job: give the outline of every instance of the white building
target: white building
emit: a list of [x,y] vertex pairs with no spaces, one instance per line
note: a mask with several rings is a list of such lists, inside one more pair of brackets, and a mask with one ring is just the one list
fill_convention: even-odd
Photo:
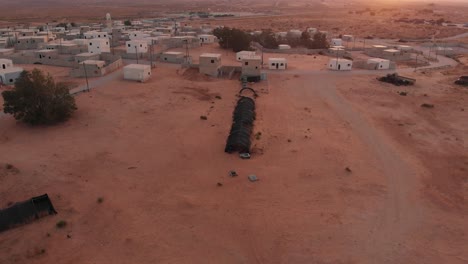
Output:
[[0,59],[0,70],[5,70],[5,69],[13,67],[13,63],[12,60],[6,59]]
[[278,47],[278,49],[282,50],[286,50],[291,49],[291,46],[286,44],[280,44]]
[[241,51],[236,53],[236,59],[237,61],[241,61],[243,58],[255,56],[257,54],[253,51]]
[[151,37],[151,33],[148,33],[140,31],[133,31],[128,34],[130,40],[136,40],[143,39],[149,37]]
[[283,70],[287,69],[287,62],[286,58],[269,58],[268,61],[269,69],[272,70]]
[[221,66],[221,54],[205,53],[200,55],[199,60],[199,71],[201,74],[205,74],[210,76],[217,77],[219,74],[219,70]]
[[354,39],[353,35],[343,35],[342,38],[343,41],[347,41],[347,42],[351,41],[355,40]]
[[105,38],[109,38],[109,36],[107,32],[93,31],[88,31],[83,34],[85,39],[94,39]]
[[348,71],[352,69],[353,62],[350,60],[345,59],[341,59],[333,58],[332,60],[331,58],[328,64],[328,69],[333,70],[344,71]]
[[140,53],[147,53],[148,51],[148,41],[146,40],[131,40],[126,42],[126,49],[127,53],[131,54]]
[[104,52],[110,52],[110,48],[109,39],[97,38],[93,39],[90,39],[88,42],[88,51],[89,53],[93,53],[100,54]]
[[390,67],[390,61],[385,59],[377,58],[371,58],[373,59],[368,59],[367,63],[368,65],[372,65],[374,70],[388,70]]
[[387,49],[383,51],[383,55],[387,57],[394,57],[400,55],[400,51],[396,49]]
[[331,46],[344,46],[342,45],[343,43],[342,39],[336,38],[332,39],[331,40]]
[[184,54],[181,52],[174,52],[168,51],[170,52],[163,52],[165,53],[161,54],[160,59],[161,62],[176,63],[182,63],[184,60]]
[[293,29],[291,30],[289,30],[287,35],[293,38],[300,38],[302,36],[302,32],[301,30]]
[[201,43],[205,44],[206,43],[215,43],[217,39],[216,36],[207,34],[204,34],[196,36],[199,38],[200,42]]
[[9,85],[13,85],[17,79],[23,71],[23,68],[18,67],[14,67],[12,60],[6,59],[0,59],[0,84]]
[[307,31],[311,36],[315,35],[318,31],[318,29],[316,28],[307,28]]
[[149,65],[135,64],[131,64],[129,65],[128,65],[123,68],[124,74],[124,78],[125,80],[129,80],[143,82],[147,81],[151,76],[151,66]]

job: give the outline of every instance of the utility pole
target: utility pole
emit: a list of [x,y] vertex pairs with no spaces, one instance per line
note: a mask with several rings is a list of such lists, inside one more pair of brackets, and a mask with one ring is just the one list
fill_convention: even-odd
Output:
[[87,89],[88,93],[90,91],[88,79],[86,68],[84,61],[83,63],[83,67],[85,75],[86,81]]
[[139,64],[138,57],[138,48],[139,47],[135,46],[136,54],[136,60],[137,64]]

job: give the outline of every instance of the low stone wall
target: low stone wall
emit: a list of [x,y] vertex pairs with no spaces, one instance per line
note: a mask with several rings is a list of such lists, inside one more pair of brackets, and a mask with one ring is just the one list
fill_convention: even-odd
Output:
[[78,65],[75,61],[71,61],[68,59],[53,59],[41,60],[38,58],[26,56],[9,56],[9,59],[13,60],[14,64],[38,64],[54,66],[63,67],[68,67],[73,68],[77,66]]

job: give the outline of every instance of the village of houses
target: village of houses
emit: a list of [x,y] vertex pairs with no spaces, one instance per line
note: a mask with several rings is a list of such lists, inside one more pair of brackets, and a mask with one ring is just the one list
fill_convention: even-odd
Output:
[[[425,57],[421,48],[396,43],[388,44],[373,40],[357,39],[350,35],[345,35],[333,36],[324,31],[311,27],[306,30],[311,36],[318,32],[326,34],[330,46],[329,50],[309,50],[293,49],[288,45],[279,45],[278,50],[268,50],[256,47],[253,51],[242,51],[235,54],[235,61],[232,55],[227,55],[220,49],[216,52],[210,52],[219,40],[212,34],[213,28],[221,26],[205,25],[195,28],[184,22],[178,22],[174,19],[133,20],[128,27],[121,21],[113,21],[108,13],[104,22],[66,28],[53,26],[53,23],[35,27],[12,27],[0,29],[0,59],[2,63],[0,70],[0,82],[4,85],[12,85],[23,69],[14,65],[21,64],[48,65],[70,69],[70,77],[79,78],[102,77],[123,67],[123,79],[143,82],[152,77],[154,65],[176,64],[186,67],[198,68],[200,74],[216,78],[225,75],[232,76],[233,72],[239,72],[241,76],[266,78],[265,72],[274,71],[284,71],[291,67],[297,69],[296,65],[288,60],[291,54],[314,55],[320,54],[329,57],[325,63],[321,60],[315,63],[314,69],[338,71],[350,71],[356,69],[379,70],[395,70],[399,62],[410,63],[415,66],[427,66],[430,59],[439,55],[454,55],[459,49],[440,45],[430,48],[428,53]],[[292,29],[288,32],[276,32],[277,37],[293,37],[300,38],[303,30]],[[250,34],[261,34],[261,31],[255,31]]]

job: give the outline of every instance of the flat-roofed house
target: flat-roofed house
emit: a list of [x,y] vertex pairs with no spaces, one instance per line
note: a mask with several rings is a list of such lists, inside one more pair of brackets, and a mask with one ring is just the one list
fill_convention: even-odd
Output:
[[202,74],[208,75],[214,77],[218,77],[221,66],[221,54],[209,53],[205,53],[200,55],[199,60],[199,72]]

